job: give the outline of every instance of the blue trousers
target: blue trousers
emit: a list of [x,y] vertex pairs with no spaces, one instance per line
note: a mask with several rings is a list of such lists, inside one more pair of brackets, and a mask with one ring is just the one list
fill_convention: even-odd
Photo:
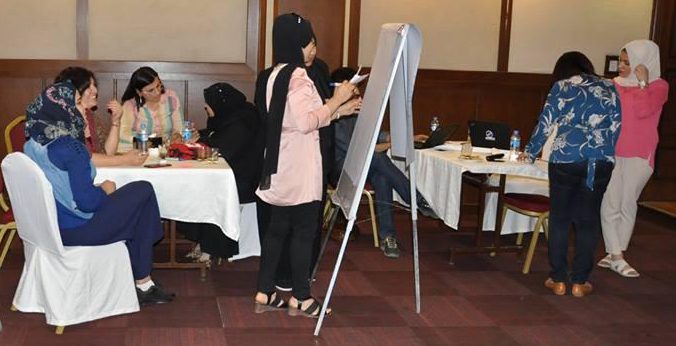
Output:
[[105,245],[124,240],[128,249],[135,281],[147,277],[151,272],[153,260],[153,245],[162,238],[163,234],[158,206],[154,189],[150,183],[143,181],[138,181],[123,186],[110,195],[87,223],[78,227],[60,230],[62,241],[65,246],[90,246]]
[[[385,152],[375,152],[373,156],[367,179],[375,191],[376,209],[379,234],[380,238],[383,239],[388,236],[396,237],[396,231],[394,225],[392,208],[393,206],[393,190],[396,191],[407,204],[411,203],[410,187],[408,178],[397,168]],[[421,202],[421,196],[417,194],[417,201]]]
[[567,164],[549,163],[550,202],[550,212],[548,252],[551,269],[550,276],[555,282],[568,282],[568,255],[569,227],[574,224],[576,230],[575,243],[575,253],[572,264],[572,271],[570,277],[570,282],[580,284],[587,281],[594,265],[594,255],[601,232],[600,215],[600,205],[611,175],[613,164],[606,161],[597,161],[593,191],[586,186],[587,168],[587,161]]

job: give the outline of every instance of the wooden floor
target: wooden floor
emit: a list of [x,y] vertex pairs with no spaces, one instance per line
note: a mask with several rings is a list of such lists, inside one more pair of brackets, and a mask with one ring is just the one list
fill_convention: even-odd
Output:
[[[21,250],[15,247],[0,273],[0,317],[5,328],[0,334],[0,345],[374,345],[676,345],[676,226],[672,218],[641,209],[628,259],[642,274],[639,279],[626,279],[606,269],[597,268],[590,277],[596,289],[592,295],[581,299],[568,296],[553,296],[542,284],[547,276],[546,246],[540,243],[530,275],[520,274],[521,264],[514,254],[502,254],[492,258],[485,255],[464,255],[455,257],[455,266],[448,266],[447,247],[469,242],[466,237],[454,236],[435,221],[423,220],[419,221],[423,298],[421,315],[414,312],[410,237],[402,236],[405,254],[398,260],[386,259],[372,244],[367,232],[368,222],[362,224],[362,237],[350,243],[332,303],[334,315],[326,319],[320,337],[311,336],[315,320],[278,313],[254,314],[252,298],[255,289],[258,259],[248,259],[214,268],[205,282],[200,281],[198,270],[156,270],[153,276],[179,295],[172,304],[143,308],[141,312],[67,327],[63,336],[56,336],[52,327],[45,325],[43,315],[13,312],[9,310],[23,261]],[[323,297],[337,251],[337,243],[333,242],[313,290],[316,295]],[[399,212],[396,216],[400,234],[408,227],[407,215]]]

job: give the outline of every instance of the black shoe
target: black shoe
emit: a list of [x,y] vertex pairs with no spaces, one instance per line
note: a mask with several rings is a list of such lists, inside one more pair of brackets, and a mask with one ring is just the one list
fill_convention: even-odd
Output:
[[439,219],[438,215],[435,212],[428,203],[425,199],[421,199],[421,200],[418,204],[418,211],[424,216],[436,219]]
[[387,236],[386,238],[381,240],[380,245],[381,250],[383,251],[386,257],[391,258],[395,258],[395,259],[400,257],[400,252],[399,248],[398,243],[395,237],[391,236]]
[[162,304],[170,302],[174,299],[175,295],[176,294],[164,292],[159,286],[153,285],[146,291],[142,291],[137,286],[136,291],[138,300],[140,305],[143,306],[154,304]]

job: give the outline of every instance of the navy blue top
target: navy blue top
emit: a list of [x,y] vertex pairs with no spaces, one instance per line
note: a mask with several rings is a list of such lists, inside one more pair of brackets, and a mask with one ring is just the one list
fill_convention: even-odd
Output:
[[562,163],[589,162],[588,169],[587,186],[592,188],[595,169],[595,161],[600,160],[614,162],[615,152],[614,148],[620,133],[621,118],[620,113],[621,108],[618,95],[612,81],[592,75],[580,75],[556,82],[550,90],[548,97],[529,142],[525,149],[525,153],[532,162],[540,151],[555,126],[558,125],[557,135],[553,142],[549,163]]
[[[84,212],[96,212],[108,197],[101,187],[95,186],[93,181],[89,154],[84,144],[68,136],[63,136],[53,141],[48,147],[48,157],[53,164],[60,169],[68,173],[73,197],[78,209]],[[66,229],[80,226],[90,221],[74,214],[66,207],[57,201],[56,204],[58,220],[60,229]]]

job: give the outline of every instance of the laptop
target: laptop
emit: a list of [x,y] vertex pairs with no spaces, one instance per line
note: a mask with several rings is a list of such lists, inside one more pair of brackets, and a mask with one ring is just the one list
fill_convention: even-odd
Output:
[[423,142],[419,141],[414,141],[414,149],[423,149],[432,148],[445,143],[453,134],[459,126],[458,124],[452,124],[440,126],[428,136],[427,140]]
[[471,142],[473,147],[495,148],[502,149],[509,149],[510,129],[505,123],[499,123],[479,121],[474,121],[472,120],[468,123]]

